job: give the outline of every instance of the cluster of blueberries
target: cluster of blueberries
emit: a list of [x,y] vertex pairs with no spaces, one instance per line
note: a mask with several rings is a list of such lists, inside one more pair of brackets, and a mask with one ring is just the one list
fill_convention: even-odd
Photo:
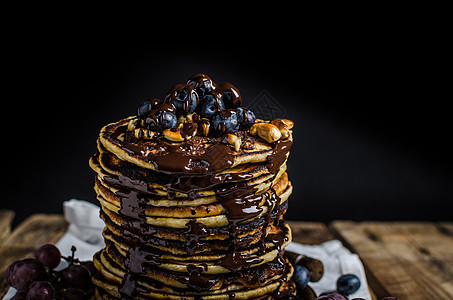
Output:
[[203,118],[208,119],[210,123],[210,129],[217,134],[234,133],[240,130],[247,130],[255,123],[255,114],[250,110],[242,106],[242,99],[240,95],[239,90],[227,82],[216,84],[206,75],[202,74],[196,74],[189,78],[186,84],[178,84],[172,87],[165,97],[163,101],[155,98],[145,101],[138,106],[137,111],[137,116],[144,121],[146,128],[153,131],[161,131],[170,128],[174,128],[177,123],[178,116],[183,115],[187,115],[195,112]]

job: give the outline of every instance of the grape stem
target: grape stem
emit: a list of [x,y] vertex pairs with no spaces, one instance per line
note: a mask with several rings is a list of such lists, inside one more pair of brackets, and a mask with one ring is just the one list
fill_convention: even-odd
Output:
[[71,250],[71,256],[65,257],[66,256],[61,256],[61,258],[65,260],[71,265],[75,263],[80,264],[80,263],[79,259],[75,258],[74,257],[75,253],[77,249],[74,245],[72,245]]

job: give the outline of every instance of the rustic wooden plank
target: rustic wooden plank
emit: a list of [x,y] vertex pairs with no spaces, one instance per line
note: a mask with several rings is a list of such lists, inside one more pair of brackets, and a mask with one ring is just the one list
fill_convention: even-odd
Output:
[[3,243],[4,240],[10,235],[11,231],[11,223],[15,215],[14,211],[10,210],[0,210],[0,248]]
[[327,241],[332,240],[334,236],[327,226],[323,223],[317,222],[305,222],[291,221],[287,221],[291,228],[294,243],[296,242],[309,245],[313,245],[320,244]]
[[351,250],[359,254],[365,266],[370,286],[379,298],[391,295],[403,299],[417,300],[422,299],[431,299],[442,300],[453,299],[453,236],[445,230],[439,230],[439,225],[427,222],[363,222],[359,223],[348,221],[335,221],[330,226]]
[[0,298],[4,295],[9,288],[3,274],[5,273],[6,269],[13,261],[28,257],[32,257],[37,249],[42,245],[48,243],[56,243],[62,236],[66,232],[68,224],[67,223],[62,215],[46,214],[35,214],[23,221],[4,241],[0,247]]

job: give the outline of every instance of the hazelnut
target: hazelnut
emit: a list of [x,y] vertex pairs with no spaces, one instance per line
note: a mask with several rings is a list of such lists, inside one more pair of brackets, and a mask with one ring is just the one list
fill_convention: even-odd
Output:
[[294,124],[294,122],[290,120],[286,119],[279,118],[272,120],[271,123],[272,124],[276,126],[281,130],[283,128],[285,128],[289,130],[293,128]]
[[251,128],[249,132],[253,135],[257,135],[268,142],[271,143],[278,141],[282,136],[281,132],[278,127],[272,124],[268,123],[255,123]]
[[[197,131],[197,128],[191,127],[194,130],[188,131],[186,131],[185,128],[187,126],[184,126],[180,129],[173,128],[165,129],[163,132],[164,137],[168,140],[177,142],[181,142],[185,140],[191,139],[192,137],[196,135]],[[181,134],[181,129],[183,132],[183,134]],[[184,123],[187,125],[190,123]]]
[[200,136],[208,136],[210,127],[210,124],[209,119],[203,118],[202,118],[200,122],[198,124],[198,131]]
[[134,130],[134,134],[136,138],[141,139],[153,139],[156,134],[156,132],[146,129],[142,128],[138,128]]
[[131,119],[128,124],[127,126],[127,130],[130,131],[134,131],[136,127],[136,125],[135,125],[137,121],[137,119],[133,118],[135,119]]
[[163,131],[164,137],[168,140],[177,142],[181,142],[185,140],[184,139],[181,135],[181,133],[179,129],[174,131],[173,130],[169,128],[170,129],[166,129]]
[[242,142],[241,138],[240,138],[234,134],[227,134],[228,142],[228,143],[234,147],[235,151],[239,151],[240,150],[241,142]]

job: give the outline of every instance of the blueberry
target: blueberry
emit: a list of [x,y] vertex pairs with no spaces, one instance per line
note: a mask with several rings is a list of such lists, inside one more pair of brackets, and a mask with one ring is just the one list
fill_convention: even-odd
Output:
[[176,109],[179,114],[188,114],[194,112],[198,104],[199,100],[198,95],[195,90],[191,85],[187,84],[179,84],[174,86],[166,96],[165,98],[165,102],[168,103],[172,102]]
[[165,111],[159,111],[156,115],[157,119],[158,117],[159,123],[158,130],[162,130],[175,127],[177,122],[177,118],[175,114],[171,112]]
[[216,95],[208,94],[203,97],[203,98],[201,102],[200,115],[203,117],[207,118],[211,118],[215,113],[224,109],[225,109],[225,107],[223,101],[219,98],[221,97],[216,97]]
[[219,83],[216,87],[216,92],[221,93],[222,95],[222,99],[224,103],[227,108],[234,108],[238,107],[242,105],[242,99],[238,89],[231,84],[227,82]]
[[347,274],[340,276],[336,283],[337,285],[337,291],[342,294],[348,295],[353,293],[357,291],[360,287],[361,283],[359,278],[356,275],[352,274]]
[[239,129],[239,125],[238,118],[236,111],[232,109],[226,109],[216,113],[213,117],[211,123],[213,127],[214,131],[220,134],[229,133],[234,133]]
[[154,98],[152,99],[148,99],[141,103],[137,108],[137,116],[140,118],[144,119],[149,112],[154,109],[161,104],[161,100],[157,99],[158,98]]
[[321,296],[315,299],[316,300],[348,300],[348,298],[340,294],[336,293],[332,293],[327,295]]
[[212,81],[208,76],[204,74],[199,73],[194,75],[188,79],[187,84],[191,85],[194,89],[195,88],[200,98],[201,98],[212,91],[214,85]]
[[296,265],[295,267],[293,280],[296,284],[298,289],[301,290],[302,290],[307,287],[307,286],[309,282],[309,273],[308,269],[303,266],[299,265]]
[[255,122],[255,118],[256,120],[255,114],[250,110],[244,107],[239,107],[235,109],[238,115],[238,120],[240,124],[240,129],[243,130],[248,130]]

